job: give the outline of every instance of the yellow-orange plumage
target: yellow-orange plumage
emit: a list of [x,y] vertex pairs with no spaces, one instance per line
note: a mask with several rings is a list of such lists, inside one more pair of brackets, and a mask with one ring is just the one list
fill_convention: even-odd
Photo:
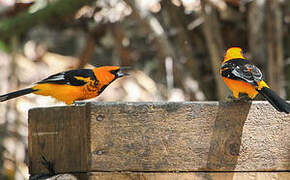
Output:
[[228,49],[226,53],[225,57],[220,70],[220,73],[224,81],[229,88],[232,92],[234,97],[238,99],[240,93],[244,93],[248,95],[253,100],[259,93],[263,95],[278,111],[288,113],[290,112],[290,105],[286,101],[282,99],[274,92],[273,92],[262,78],[262,74],[260,70],[256,66],[252,64],[243,56],[242,49],[237,47],[233,47]]
[[56,74],[53,75],[39,82],[34,86],[30,88],[25,89],[10,93],[0,96],[0,102],[30,93],[46,96],[50,96],[60,101],[64,102],[68,105],[72,104],[75,101],[83,100],[93,98],[97,96],[111,83],[116,79],[125,75],[127,75],[120,72],[120,67],[116,66],[103,66],[98,68],[90,69],[86,69],[72,70]]
[[[239,97],[239,93],[244,93],[248,95],[251,99],[253,99],[258,95],[258,91],[255,89],[258,88],[249,83],[241,80],[238,80],[225,77],[222,77],[224,81],[232,92],[233,92],[233,96],[238,99]],[[247,59],[243,56],[242,49],[238,47],[232,47],[227,50],[223,63],[223,64],[231,60],[236,59],[240,59],[240,61],[246,60]],[[265,86],[265,87],[269,87],[268,86],[262,79],[261,82],[257,82],[257,85],[259,89],[260,89]],[[220,69],[221,73],[225,69]],[[251,71],[253,70],[249,69],[247,70]]]
[[234,80],[227,78],[223,77],[224,82],[226,83],[229,88],[233,93],[233,96],[238,99],[239,97],[239,93],[243,93],[248,94],[248,95],[251,99],[255,98],[258,93],[255,88],[251,85],[245,82],[241,81]]
[[59,101],[65,102],[68,105],[72,104],[75,101],[93,98],[97,96],[98,96],[98,91],[96,91],[90,92],[86,90],[86,86],[79,87],[77,86],[66,85],[50,84],[38,84],[33,87],[33,89],[39,90],[32,93],[45,96],[50,96],[54,98]]

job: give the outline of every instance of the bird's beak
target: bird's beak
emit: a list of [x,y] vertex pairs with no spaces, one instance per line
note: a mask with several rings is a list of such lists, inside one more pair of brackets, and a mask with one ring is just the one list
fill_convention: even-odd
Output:
[[121,77],[129,75],[129,74],[121,72],[122,71],[118,71],[117,73],[117,77]]
[[122,71],[132,69],[129,67],[120,67],[119,71],[117,73],[118,78],[119,77],[128,76],[129,74]]

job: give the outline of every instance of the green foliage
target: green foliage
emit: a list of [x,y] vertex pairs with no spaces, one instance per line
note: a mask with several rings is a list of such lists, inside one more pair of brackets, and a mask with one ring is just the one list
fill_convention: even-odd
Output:
[[9,48],[7,46],[5,42],[0,40],[0,51],[2,51],[8,53],[9,52]]

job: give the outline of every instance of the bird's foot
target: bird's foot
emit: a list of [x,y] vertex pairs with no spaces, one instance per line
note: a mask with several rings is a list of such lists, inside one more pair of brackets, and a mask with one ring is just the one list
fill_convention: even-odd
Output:
[[240,100],[236,98],[232,95],[230,95],[225,98],[225,102],[236,102],[240,101]]
[[75,106],[79,106],[84,105],[88,102],[82,101],[74,101],[72,105]]
[[253,100],[246,94],[241,93],[239,97],[240,101],[246,102],[250,102]]
[[251,98],[246,94],[241,94],[240,93],[239,98],[234,97],[233,95],[228,95],[230,96],[226,97],[225,101],[228,102],[247,102],[251,101]]

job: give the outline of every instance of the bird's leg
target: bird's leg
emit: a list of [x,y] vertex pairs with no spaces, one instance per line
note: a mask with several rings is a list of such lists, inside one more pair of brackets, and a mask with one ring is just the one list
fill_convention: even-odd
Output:
[[227,102],[236,102],[240,100],[236,98],[232,95],[228,95],[225,100]]
[[252,100],[252,96],[251,98],[248,94],[241,93],[243,94],[240,94],[240,98],[239,98],[241,101],[248,102]]
[[244,102],[248,102],[252,100],[251,97],[250,98],[247,94],[243,93],[234,93],[236,94],[230,95],[226,98],[226,102],[239,102],[243,101]]
[[252,101],[255,97],[256,97],[258,93],[255,93],[247,95],[249,96],[249,99],[250,97]]
[[226,102],[235,102],[239,101],[239,92],[235,91],[234,93],[233,91],[233,94],[226,97]]
[[87,103],[84,101],[75,101],[71,104],[74,106],[78,106],[85,105]]

